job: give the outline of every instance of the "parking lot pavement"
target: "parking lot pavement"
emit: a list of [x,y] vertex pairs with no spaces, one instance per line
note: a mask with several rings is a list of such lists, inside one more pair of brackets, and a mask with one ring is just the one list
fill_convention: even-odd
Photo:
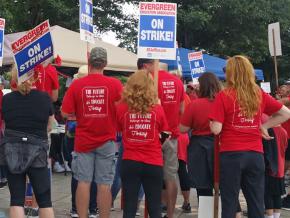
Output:
[[[70,205],[70,175],[65,176],[64,174],[53,174],[52,183],[52,197],[54,210],[57,218],[65,218],[69,217]],[[182,196],[180,193],[178,196],[176,208],[175,213],[175,217],[182,218],[198,218],[197,211],[197,202],[195,192],[193,189],[191,192],[191,197],[192,213],[183,213],[180,208],[183,202]],[[10,196],[7,186],[4,190],[0,190],[0,218],[8,217],[7,212],[8,212]],[[122,218],[122,211],[120,208],[121,204],[120,203],[120,194],[119,194],[114,204],[115,210],[111,212],[111,218]],[[282,218],[290,218],[290,211],[282,211]],[[243,210],[246,210],[246,204],[241,194],[240,200]],[[141,217],[145,216],[144,215],[144,201],[140,207]]]

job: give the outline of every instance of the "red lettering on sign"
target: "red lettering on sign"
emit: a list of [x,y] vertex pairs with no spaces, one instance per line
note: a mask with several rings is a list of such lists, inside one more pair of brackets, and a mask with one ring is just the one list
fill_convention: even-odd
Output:
[[159,3],[146,3],[142,2],[144,3],[140,3],[140,10],[152,10],[169,11],[176,11],[176,4]]
[[28,32],[22,37],[16,41],[12,43],[12,49],[14,54],[21,50],[26,46],[33,41],[34,41],[39,38],[43,35],[49,31],[49,25],[48,21],[45,21],[33,29]]

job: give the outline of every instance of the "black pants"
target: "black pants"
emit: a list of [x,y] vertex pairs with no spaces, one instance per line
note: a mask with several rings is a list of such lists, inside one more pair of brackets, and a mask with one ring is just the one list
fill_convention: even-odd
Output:
[[273,195],[265,193],[265,209],[281,209],[282,204],[282,200],[280,195]]
[[213,189],[197,189],[199,188],[196,189],[197,195],[198,199],[199,197],[200,196],[213,196]]
[[179,163],[178,174],[179,178],[181,191],[188,191],[190,190],[189,177],[187,169],[186,162],[182,160],[178,159]]
[[264,218],[264,170],[265,172],[264,159],[263,154],[255,152],[225,152],[220,154],[220,185],[222,204],[222,218],[234,218],[237,211],[239,200],[238,202],[239,191],[241,187],[244,195],[247,202],[248,214],[248,218]]
[[51,134],[51,145],[49,157],[53,159],[55,161],[60,162],[58,163],[63,164],[62,149],[62,145],[64,137],[64,134],[62,133],[60,134]]
[[148,211],[150,218],[161,218],[161,195],[163,174],[163,170],[161,166],[157,166],[129,160],[123,160],[121,164],[121,175],[122,185],[124,196],[124,207],[123,218],[135,218],[137,208],[138,194],[141,184],[142,184],[145,193],[146,199],[148,206]]
[[28,175],[30,181],[33,188],[36,199],[37,202],[40,208],[47,208],[52,207],[51,196],[51,192],[49,172],[47,167],[42,167],[44,168],[29,168],[26,173],[18,174],[13,174],[8,171],[7,177],[11,198],[10,205],[13,206],[19,206],[23,207],[24,205],[25,200],[26,184],[26,175]]

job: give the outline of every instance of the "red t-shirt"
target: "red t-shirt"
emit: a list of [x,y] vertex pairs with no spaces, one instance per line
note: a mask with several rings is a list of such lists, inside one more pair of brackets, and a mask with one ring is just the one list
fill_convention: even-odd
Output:
[[198,99],[198,95],[194,92],[195,93],[191,93],[189,96],[191,101],[193,101],[197,99]]
[[161,101],[161,104],[164,110],[168,123],[169,127],[169,131],[172,132],[172,136],[173,138],[177,138],[179,134],[180,109],[180,106],[184,99],[184,88],[182,83],[181,80],[167,72],[160,70],[158,76],[159,76],[158,81],[158,95]]
[[289,141],[290,139],[290,119],[287,119],[289,120],[281,124],[284,129],[286,130]]
[[270,172],[270,176],[271,175],[275,177],[281,178],[284,176],[285,164],[285,154],[287,147],[288,143],[287,138],[287,133],[284,128],[283,128],[280,126],[273,128],[277,144],[278,154],[278,170],[277,174]]
[[208,117],[210,112],[211,107],[213,106],[213,102],[206,98],[199,98],[193,101],[192,101],[190,105],[186,108],[181,120],[181,124],[185,126],[190,127],[192,130],[192,135],[208,135],[212,134],[210,130]]
[[209,117],[212,121],[213,120],[217,121],[223,124],[220,139],[220,152],[231,151],[255,151],[263,153],[262,139],[260,131],[261,119],[262,113],[270,115],[278,111],[282,108],[282,104],[275,100],[274,98],[262,91],[262,99],[261,104],[259,110],[253,119],[248,119],[242,114],[239,106],[236,99],[235,93],[234,91],[226,93],[226,90],[219,93],[216,97]]
[[189,104],[190,106],[191,100],[187,93],[184,93],[184,108],[186,108]]
[[[287,120],[289,121],[287,121],[283,123],[282,122],[282,127],[286,130],[288,137],[289,140],[290,138],[290,119]],[[289,99],[290,101],[290,96],[288,97]],[[290,107],[288,107],[289,108],[290,110]]]
[[120,100],[121,96],[122,86],[120,81],[114,78],[105,76],[100,74],[89,74],[88,76],[74,81],[65,94],[62,105],[62,112],[69,114],[75,114],[77,122],[75,137],[75,151],[80,152],[88,152],[100,146],[109,140],[115,140],[116,134],[116,116],[115,103]]
[[181,133],[178,138],[178,159],[187,162],[187,148],[189,144],[189,137],[187,133]]
[[37,90],[44,91],[48,93],[51,98],[52,96],[52,91],[55,90],[59,89],[58,73],[57,72],[56,68],[50,64],[48,64],[44,69],[43,71],[39,72],[38,76],[39,78],[39,79],[35,84]]
[[159,133],[168,129],[167,123],[163,108],[159,105],[154,106],[151,111],[145,114],[130,112],[127,103],[122,103],[117,106],[117,121],[118,131],[122,131],[122,137],[124,148],[123,159],[128,160],[132,160],[149,164],[161,166],[163,165],[161,143],[159,139]]

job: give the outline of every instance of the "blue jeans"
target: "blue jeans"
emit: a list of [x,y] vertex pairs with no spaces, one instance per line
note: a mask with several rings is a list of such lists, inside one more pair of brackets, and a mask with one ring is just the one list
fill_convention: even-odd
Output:
[[[123,146],[121,142],[120,144],[118,153],[117,162],[116,160],[115,174],[113,182],[111,189],[112,197],[112,202],[114,202],[121,188],[121,181],[120,172],[122,159],[123,151]],[[138,198],[139,201],[143,199],[144,193],[144,192],[142,185],[139,191]]]

